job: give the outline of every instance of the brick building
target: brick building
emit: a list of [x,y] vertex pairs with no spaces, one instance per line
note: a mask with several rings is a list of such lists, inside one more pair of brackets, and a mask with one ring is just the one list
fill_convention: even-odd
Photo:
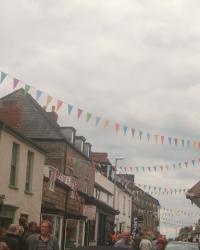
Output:
[[[20,89],[0,99],[0,119],[11,125],[26,136],[31,139],[47,151],[46,161],[47,169],[49,169],[49,176],[47,173],[44,179],[42,206],[42,218],[49,218],[53,224],[53,232],[59,239],[61,245],[66,247],[73,246],[84,245],[85,235],[85,224],[86,218],[83,214],[83,209],[85,204],[85,200],[93,195],[94,187],[94,170],[91,163],[90,157],[91,145],[87,143],[84,137],[80,136],[76,136],[76,129],[69,127],[60,127],[57,122],[58,116],[53,108],[51,112],[47,112],[28,94],[24,96],[24,91]],[[53,188],[50,187],[53,183]]]

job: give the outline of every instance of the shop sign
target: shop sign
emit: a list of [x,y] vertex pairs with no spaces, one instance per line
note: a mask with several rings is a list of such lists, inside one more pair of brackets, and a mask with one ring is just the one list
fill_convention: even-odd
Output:
[[87,217],[88,220],[95,220],[96,216],[96,206],[88,205],[84,205],[83,208],[83,216]]

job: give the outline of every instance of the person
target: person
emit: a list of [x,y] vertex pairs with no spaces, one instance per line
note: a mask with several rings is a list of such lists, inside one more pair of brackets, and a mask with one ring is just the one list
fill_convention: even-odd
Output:
[[118,240],[114,245],[114,247],[124,248],[128,248],[134,250],[135,250],[135,246],[133,240],[131,240],[131,237],[129,232],[125,232],[123,233],[122,234],[122,239]]
[[0,236],[2,236],[6,234],[6,229],[4,228],[0,228]]
[[40,228],[38,225],[37,227],[34,233],[33,233],[26,238],[26,242],[27,248],[28,250],[32,248],[31,247],[33,243],[35,240],[36,239],[40,236]]
[[164,239],[163,238],[159,238],[157,241],[156,246],[157,247],[156,250],[164,250],[165,248],[166,243]]
[[15,224],[11,224],[8,229],[6,234],[2,236],[0,236],[0,241],[5,242],[8,246],[10,250],[20,250],[20,242],[18,238],[19,230],[18,225]]
[[117,240],[117,236],[115,232],[116,231],[112,231],[109,236],[109,242],[111,246],[113,246]]
[[51,223],[47,220],[43,220],[40,227],[41,232],[42,233],[33,240],[31,245],[29,249],[32,250],[47,250],[45,249],[52,250],[59,250],[59,246],[58,241],[53,235],[52,237],[50,233],[51,231]]
[[0,250],[9,250],[8,245],[4,242],[0,242]]
[[152,250],[157,250],[157,241],[156,237],[153,237],[152,240]]
[[140,248],[140,250],[151,250],[152,246],[151,242],[150,241],[147,236],[146,234],[143,239],[141,241],[139,246]]
[[34,221],[33,221],[29,223],[28,226],[28,230],[25,234],[24,232],[24,238],[27,239],[28,237],[36,232],[37,228],[38,227],[36,222]]
[[142,239],[142,233],[139,233],[138,235],[137,233],[134,239],[135,245],[135,249],[138,250],[140,249],[139,245],[140,247],[140,243]]

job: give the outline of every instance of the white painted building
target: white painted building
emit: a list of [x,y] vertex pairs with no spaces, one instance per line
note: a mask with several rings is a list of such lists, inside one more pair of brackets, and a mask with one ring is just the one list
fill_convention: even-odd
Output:
[[9,126],[2,122],[0,122],[0,155],[1,163],[0,186],[0,194],[4,196],[3,203],[0,210],[0,226],[5,227],[12,223],[18,223],[21,216],[26,217],[30,221],[35,221],[39,223],[40,219],[41,204],[42,198],[43,176],[43,170],[45,158],[45,152],[35,144],[24,136]]

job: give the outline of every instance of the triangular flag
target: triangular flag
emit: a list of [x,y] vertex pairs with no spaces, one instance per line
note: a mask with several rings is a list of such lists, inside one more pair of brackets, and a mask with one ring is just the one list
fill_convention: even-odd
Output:
[[147,167],[149,171],[150,173],[151,171],[151,167]]
[[59,110],[63,104],[64,102],[60,100],[57,100],[56,109],[56,111],[60,111]]
[[120,124],[118,123],[115,124],[115,129],[116,133],[118,133],[120,126]]
[[162,134],[161,139],[161,144],[165,143],[164,142],[164,136]]
[[200,140],[198,143],[198,148],[200,148]]
[[31,87],[30,85],[26,84],[25,83],[24,91],[24,95],[26,95],[29,91]]
[[185,144],[185,143],[184,139],[182,139],[181,141],[183,148]]
[[49,105],[53,98],[52,96],[48,95],[47,98],[46,105],[44,106],[48,107],[48,105]]
[[158,166],[153,166],[153,167],[156,172],[157,167]]
[[161,171],[163,171],[163,166],[160,166]]
[[177,164],[179,165],[179,168],[181,168],[181,163]]
[[155,142],[157,145],[158,139],[158,135],[154,135]]
[[1,72],[0,85],[2,83],[5,78],[6,78],[7,74],[3,72]]
[[95,124],[97,127],[101,119],[100,117],[96,117],[96,120]]
[[38,90],[36,92],[36,100],[38,101],[41,96],[43,93],[42,91]]
[[15,90],[19,82],[19,80],[15,78],[13,78],[13,90]]
[[109,124],[110,121],[107,119],[105,119],[104,124],[104,128],[107,128]]
[[128,128],[128,127],[124,125],[123,128],[124,135],[126,135]]
[[132,137],[134,137],[135,133],[135,129],[133,128],[131,128]]
[[79,109],[78,108],[77,115],[78,120],[83,112],[83,110]]
[[174,140],[175,142],[176,147],[178,144],[178,139],[176,137]]
[[169,167],[169,166],[167,165],[165,166],[168,171]]
[[195,160],[192,160],[192,165],[195,166]]
[[68,115],[70,115],[72,111],[73,107],[72,105],[68,104]]
[[149,142],[150,139],[150,135],[151,137],[150,133],[147,133],[147,139]]
[[173,168],[175,169],[176,168],[176,164],[173,164]]
[[143,130],[142,132],[140,129],[139,134],[140,141],[142,138]]
[[187,147],[190,147],[190,140],[187,140]]
[[168,139],[170,146],[172,142],[172,138],[170,136]]
[[188,165],[188,164],[187,160],[185,163],[186,169]]
[[196,141],[193,141],[193,147],[196,147]]
[[87,114],[86,121],[87,122],[89,122],[90,118],[91,120],[92,114],[88,112]]

